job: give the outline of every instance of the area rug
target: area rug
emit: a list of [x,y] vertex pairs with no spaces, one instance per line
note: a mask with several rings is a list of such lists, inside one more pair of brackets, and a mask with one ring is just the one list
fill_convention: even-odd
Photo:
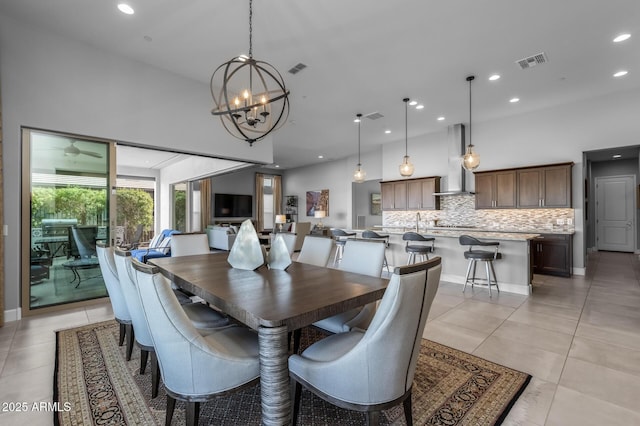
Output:
[[[151,399],[151,379],[149,367],[144,375],[139,374],[139,352],[136,348],[130,361],[125,361],[125,347],[118,346],[118,324],[114,321],[107,321],[58,332],[54,378],[54,403],[63,408],[54,413],[54,424],[59,425],[163,425],[166,396],[162,383],[158,397]],[[501,423],[530,380],[530,375],[490,362],[466,353],[423,339],[415,377],[412,396],[414,423],[418,425],[497,425]],[[260,387],[257,385],[244,391],[201,404],[200,425],[260,425]],[[364,414],[336,408],[304,390],[299,425],[364,425]],[[402,404],[382,413],[381,424],[388,425],[405,424]],[[304,347],[323,336],[316,329],[305,328],[300,345]],[[184,424],[184,406],[178,401],[172,424],[179,425]]]

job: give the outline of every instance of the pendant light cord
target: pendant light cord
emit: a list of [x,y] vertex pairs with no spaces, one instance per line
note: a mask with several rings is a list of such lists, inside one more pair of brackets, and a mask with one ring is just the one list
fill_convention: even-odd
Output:
[[409,98],[404,98],[403,100],[405,103],[405,157],[408,156],[408,104]]
[[361,129],[361,120],[359,117],[358,126],[358,166],[362,165],[361,164],[361,150],[360,140],[361,133],[360,135]]
[[253,12],[252,5],[253,1],[251,0],[249,2],[249,58],[252,58],[252,20]]
[[472,81],[476,78],[472,75],[467,77],[467,81],[469,82],[469,146],[472,146],[472,92],[471,85]]

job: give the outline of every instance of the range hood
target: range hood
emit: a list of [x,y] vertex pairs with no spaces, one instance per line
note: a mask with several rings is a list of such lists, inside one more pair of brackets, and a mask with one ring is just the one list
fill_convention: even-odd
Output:
[[459,195],[471,195],[475,193],[466,190],[466,175],[467,171],[461,166],[461,157],[464,155],[466,147],[465,140],[465,127],[462,123],[448,126],[447,136],[448,156],[448,172],[446,178],[446,191],[435,193],[436,196]]

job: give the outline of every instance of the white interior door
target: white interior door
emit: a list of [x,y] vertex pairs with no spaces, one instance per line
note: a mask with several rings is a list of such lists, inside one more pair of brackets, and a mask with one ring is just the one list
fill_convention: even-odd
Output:
[[597,250],[634,252],[635,218],[635,176],[596,177],[596,202]]

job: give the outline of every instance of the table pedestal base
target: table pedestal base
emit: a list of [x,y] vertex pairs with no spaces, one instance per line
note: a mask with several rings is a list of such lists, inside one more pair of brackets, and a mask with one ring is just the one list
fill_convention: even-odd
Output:
[[270,328],[259,326],[260,368],[261,400],[263,425],[288,425],[291,421],[291,406],[289,386],[287,326]]

